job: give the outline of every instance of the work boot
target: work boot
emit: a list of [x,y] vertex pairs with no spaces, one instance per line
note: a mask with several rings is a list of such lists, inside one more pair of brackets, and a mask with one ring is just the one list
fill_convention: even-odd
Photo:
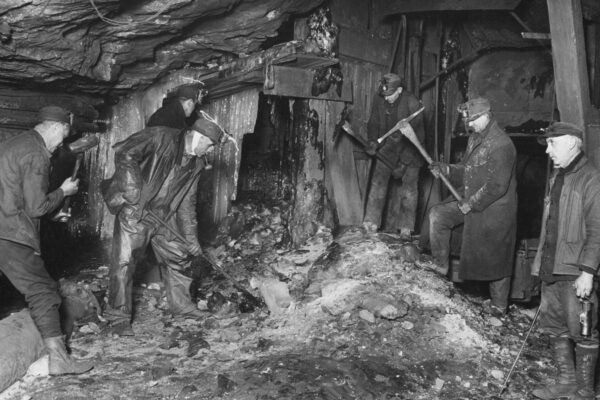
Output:
[[45,338],[44,341],[49,354],[49,375],[80,374],[87,372],[93,368],[93,363],[90,361],[77,361],[69,355],[66,349],[64,340],[62,336],[56,336],[58,337]]
[[598,347],[585,347],[577,345],[575,349],[576,359],[576,371],[577,387],[578,389],[573,396],[568,399],[573,400],[591,400],[595,398],[594,383],[595,371],[598,355]]
[[573,395],[577,389],[573,346],[569,338],[561,338],[552,338],[555,356],[555,361],[558,371],[558,375],[555,384],[548,384],[535,388],[531,394],[537,398],[546,400],[557,399]]

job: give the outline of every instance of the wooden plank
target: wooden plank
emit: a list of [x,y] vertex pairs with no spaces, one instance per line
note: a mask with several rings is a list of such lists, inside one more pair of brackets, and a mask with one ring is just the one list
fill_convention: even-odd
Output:
[[333,85],[328,92],[318,96],[313,96],[311,90],[314,74],[314,70],[307,70],[279,65],[273,65],[273,88],[269,89],[263,88],[263,94],[290,97],[303,98],[347,102],[352,102],[352,82],[345,78],[343,83],[341,96],[338,96]]
[[334,202],[339,224],[343,226],[358,225],[362,223],[363,212],[361,195],[354,158],[354,145],[346,135],[340,134],[335,144],[332,139],[335,131],[335,127],[339,121],[344,105],[338,102],[321,102],[311,101],[310,108],[315,108],[321,105],[318,109],[320,130],[324,129],[325,163],[325,182],[329,196]]
[[[554,69],[556,99],[561,121],[569,122],[584,128],[587,124],[587,116],[591,109],[586,59],[586,52],[583,28],[583,20],[580,0],[547,0],[549,18]],[[592,154],[594,149],[598,147],[600,141],[598,137],[586,137],[586,145],[588,154]]]
[[368,33],[354,30],[350,27],[341,26],[340,32],[338,37],[339,43],[339,54],[351,58],[381,65],[388,67],[391,62],[391,57],[393,53],[393,44],[391,40],[387,39],[382,39],[370,36]]
[[390,15],[432,11],[456,11],[479,10],[512,10],[517,7],[521,0],[374,0],[374,14],[381,20]]
[[58,105],[66,108],[77,116],[84,117],[91,120],[99,118],[99,114],[93,105],[100,105],[102,101],[87,98],[83,96],[77,96],[57,93],[37,92],[24,90],[0,89],[0,108],[12,110],[27,111],[37,113],[40,108],[49,105]]

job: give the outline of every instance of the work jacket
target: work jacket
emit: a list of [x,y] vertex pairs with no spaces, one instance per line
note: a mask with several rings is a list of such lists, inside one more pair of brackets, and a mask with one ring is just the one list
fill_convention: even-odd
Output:
[[517,201],[515,172],[516,162],[516,150],[512,141],[498,125],[493,118],[483,132],[470,136],[462,163],[450,165],[450,179],[458,187],[462,187],[463,199],[471,206],[471,211],[465,215],[462,240],[460,278],[466,280],[497,280],[511,275],[515,247],[517,220]]
[[[557,240],[553,273],[559,275],[580,275],[582,270],[593,274],[597,272],[600,261],[600,180],[598,171],[584,155],[577,163],[573,169],[565,173],[564,182],[560,195]],[[550,205],[549,194],[545,200],[541,234],[537,253],[532,266],[532,275],[538,275],[541,267],[542,250],[545,242],[546,228]],[[550,178],[550,192],[558,172],[556,168]]]
[[141,210],[141,219],[145,216],[147,210],[151,210],[161,218],[168,220],[172,217],[176,218],[178,230],[192,243],[197,243],[196,195],[199,177],[206,164],[202,158],[184,156],[183,131],[161,126],[143,129],[115,145],[115,172],[113,177],[102,182],[102,193],[110,212],[116,215],[125,203],[132,205]]
[[[371,141],[376,140],[388,131],[400,120],[407,117],[416,111],[421,107],[421,102],[411,93],[403,90],[401,94],[396,101],[390,104],[380,94],[374,97],[370,117],[367,126],[368,137]],[[424,160],[416,147],[405,137],[398,131],[386,139],[379,150],[380,153],[391,160],[399,160],[400,163],[406,166],[419,167],[424,164]],[[413,129],[419,141],[423,142],[424,138],[424,133],[423,112],[409,122]]]
[[39,229],[40,217],[50,212],[58,207],[64,198],[64,193],[60,188],[47,194],[48,188],[50,165],[50,154],[42,138],[38,132],[32,129],[8,140],[0,145],[0,239],[16,242],[32,248],[39,253],[40,249]]

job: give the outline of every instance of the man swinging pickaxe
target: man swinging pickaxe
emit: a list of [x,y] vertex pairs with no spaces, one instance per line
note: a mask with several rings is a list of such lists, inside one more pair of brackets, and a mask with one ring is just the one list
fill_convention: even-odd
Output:
[[[368,155],[376,158],[393,171],[396,167],[392,161],[378,151],[378,147],[392,134],[398,131],[403,126],[407,124],[424,110],[423,106],[412,114],[398,122],[375,142],[371,143],[353,131],[352,127],[346,118],[340,130],[347,133],[351,137],[357,141]],[[337,135],[334,136],[334,142],[337,138]]]

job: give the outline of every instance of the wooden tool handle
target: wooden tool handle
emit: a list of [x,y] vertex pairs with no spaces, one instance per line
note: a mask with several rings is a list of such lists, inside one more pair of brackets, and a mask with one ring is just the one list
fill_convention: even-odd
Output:
[[[432,164],[433,160],[432,159],[422,145],[413,130],[409,125],[400,131],[404,136],[408,138],[411,142],[419,151],[425,159],[428,164]],[[450,191],[457,201],[462,202],[462,197],[443,173],[440,173],[440,178],[442,181]]]

